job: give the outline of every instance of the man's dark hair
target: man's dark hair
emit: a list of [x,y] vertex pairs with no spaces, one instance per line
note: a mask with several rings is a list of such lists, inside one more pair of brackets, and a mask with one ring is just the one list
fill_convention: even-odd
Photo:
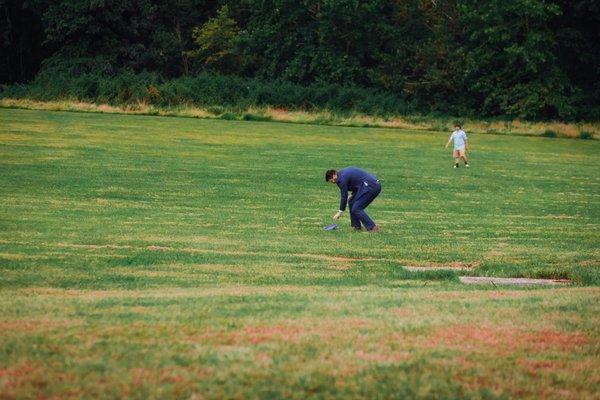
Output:
[[461,124],[458,122],[454,124],[454,126],[460,128],[458,129],[462,129]]
[[329,182],[337,172],[338,171],[331,169],[333,170],[328,170],[325,175],[325,178],[326,182]]

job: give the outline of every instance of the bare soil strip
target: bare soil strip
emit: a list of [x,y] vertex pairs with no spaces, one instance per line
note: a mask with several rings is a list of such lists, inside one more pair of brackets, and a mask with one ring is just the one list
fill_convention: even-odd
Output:
[[520,278],[509,278],[487,277],[480,277],[462,276],[458,278],[462,284],[467,284],[484,285],[488,284],[499,285],[564,285],[572,282],[570,280],[562,279],[542,279]]

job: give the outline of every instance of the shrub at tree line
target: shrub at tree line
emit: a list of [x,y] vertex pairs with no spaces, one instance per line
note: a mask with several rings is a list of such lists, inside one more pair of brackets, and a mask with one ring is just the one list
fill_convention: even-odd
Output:
[[201,106],[245,107],[266,105],[296,109],[328,109],[339,112],[358,112],[383,115],[412,113],[543,119],[600,119],[600,32],[600,6],[592,0],[453,0],[124,0],[26,0],[0,3],[0,36],[0,82],[6,83],[0,95],[48,100],[62,98],[114,103],[143,102],[170,107],[185,103]]

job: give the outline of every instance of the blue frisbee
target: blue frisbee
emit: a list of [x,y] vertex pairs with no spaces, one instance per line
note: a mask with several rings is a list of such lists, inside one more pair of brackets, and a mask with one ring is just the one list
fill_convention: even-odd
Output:
[[324,226],[324,230],[329,231],[331,231],[337,228],[337,224],[335,223],[329,225],[325,227]]

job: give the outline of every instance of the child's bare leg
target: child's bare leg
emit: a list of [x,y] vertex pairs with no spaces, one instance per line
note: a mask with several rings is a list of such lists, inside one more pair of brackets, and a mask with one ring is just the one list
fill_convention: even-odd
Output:
[[454,166],[455,168],[458,167],[460,159],[460,151],[456,150],[454,150],[453,155]]
[[460,151],[460,159],[461,157],[464,161],[464,164],[467,165],[468,165],[468,161],[465,150],[461,150],[463,151]]

